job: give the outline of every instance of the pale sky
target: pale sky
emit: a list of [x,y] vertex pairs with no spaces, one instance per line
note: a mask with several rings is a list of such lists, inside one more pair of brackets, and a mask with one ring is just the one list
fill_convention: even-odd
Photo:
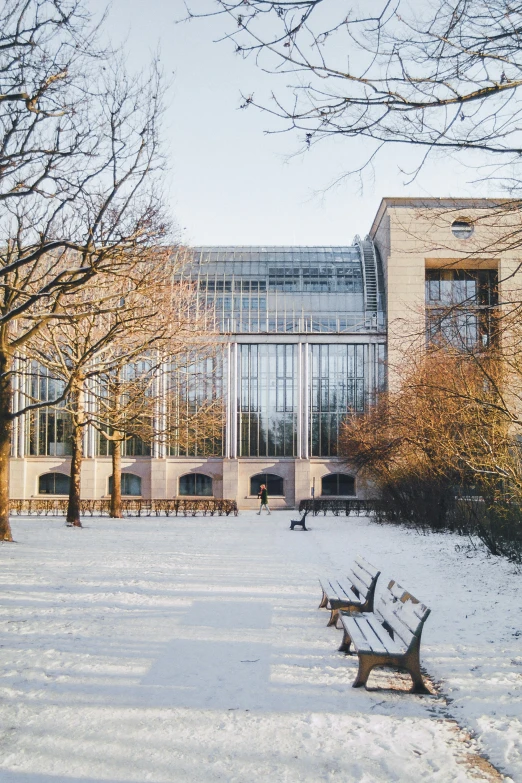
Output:
[[[173,80],[168,95],[164,134],[170,157],[167,189],[174,219],[179,224],[182,241],[189,244],[262,245],[350,245],[355,234],[367,234],[382,196],[495,196],[483,186],[470,185],[474,172],[441,157],[430,164],[413,184],[406,185],[407,175],[400,171],[413,168],[414,162],[412,149],[384,151],[373,173],[368,171],[362,184],[354,179],[328,190],[331,183],[363,156],[365,141],[338,139],[325,141],[304,154],[292,156],[300,147],[300,139],[290,133],[265,133],[282,129],[276,120],[254,108],[239,110],[241,92],[261,98],[289,82],[289,77],[264,74],[251,62],[235,56],[231,42],[215,43],[224,30],[224,21],[215,18],[176,24],[185,15],[182,0],[112,0],[106,31],[116,44],[124,40],[130,68],[141,68],[159,47],[165,75]],[[105,0],[87,0],[97,14],[107,6]]]

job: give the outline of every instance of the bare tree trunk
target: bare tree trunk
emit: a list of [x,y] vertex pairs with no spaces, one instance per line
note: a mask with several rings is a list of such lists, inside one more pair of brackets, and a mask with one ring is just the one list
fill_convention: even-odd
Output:
[[11,377],[10,373],[11,365],[10,356],[4,351],[0,351],[0,540],[7,541],[13,541],[9,520],[9,466],[11,446],[11,416],[10,418],[12,400]]
[[72,407],[74,412],[72,417],[73,423],[72,449],[69,498],[66,525],[71,526],[82,527],[80,516],[81,476],[81,470],[83,455],[83,426],[82,426],[84,415],[84,395],[82,385],[77,385],[71,393],[71,399]]
[[123,518],[121,506],[121,441],[119,438],[120,433],[113,432],[114,439],[110,441],[112,460],[112,486],[110,506],[110,518]]

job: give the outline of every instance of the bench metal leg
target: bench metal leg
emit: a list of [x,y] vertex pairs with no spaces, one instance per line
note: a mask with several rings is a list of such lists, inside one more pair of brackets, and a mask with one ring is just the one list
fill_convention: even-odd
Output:
[[413,693],[430,694],[430,692],[425,685],[420,668],[420,663],[418,654],[413,654],[407,655],[403,665],[410,675],[412,679],[413,683],[411,691]]
[[339,614],[339,609],[335,608],[333,608],[332,610],[331,608],[331,613],[327,626],[328,627],[334,626],[337,627],[337,623]]
[[413,683],[410,692],[418,694],[431,694],[425,685],[421,674],[420,665],[418,654],[414,651],[410,651],[407,655],[398,658],[375,655],[359,655],[359,668],[357,676],[352,687],[357,688],[357,687],[366,686],[368,678],[373,668],[377,666],[387,666],[407,671],[410,675]]
[[352,642],[351,638],[343,627],[343,639],[341,645],[337,650],[346,654],[351,654],[350,649]]
[[320,609],[326,607],[328,602],[328,598],[327,595],[323,589],[322,593],[322,597],[318,608]]
[[359,667],[357,676],[352,686],[355,688],[366,686],[367,680],[373,668],[380,662],[378,658],[370,655],[366,655],[362,656],[359,656]]

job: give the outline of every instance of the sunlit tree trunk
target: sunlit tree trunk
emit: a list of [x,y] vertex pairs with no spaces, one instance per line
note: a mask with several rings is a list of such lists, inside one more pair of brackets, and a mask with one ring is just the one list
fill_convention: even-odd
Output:
[[110,442],[112,461],[112,486],[110,506],[110,518],[123,518],[121,506],[121,441],[119,432],[113,432],[114,437]]
[[72,419],[73,423],[72,448],[69,501],[66,522],[68,526],[82,527],[80,516],[81,480],[81,471],[83,455],[84,405],[84,397],[83,382],[79,381],[71,391],[71,407],[73,412]]

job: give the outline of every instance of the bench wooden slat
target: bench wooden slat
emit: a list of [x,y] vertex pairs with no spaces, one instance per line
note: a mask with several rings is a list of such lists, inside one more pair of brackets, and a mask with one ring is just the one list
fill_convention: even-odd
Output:
[[354,571],[351,571],[348,576],[353,586],[357,588],[358,592],[363,595],[367,594],[369,590],[369,585],[365,584]]
[[426,606],[420,603],[414,596],[392,580],[388,586],[388,591],[376,601],[377,610],[408,647],[412,638],[418,632],[419,626],[426,619],[428,610]]
[[361,602],[360,598],[351,588],[350,580],[346,577],[332,578],[321,578],[320,581],[322,587],[332,599],[340,601],[345,601],[362,603]]
[[354,559],[354,563],[357,567],[357,572],[359,577],[368,588],[371,584],[375,573],[375,569],[370,563],[360,556],[358,556]]
[[[383,654],[400,654],[405,652],[404,646],[397,644],[386,632],[378,621],[375,620],[374,615],[369,615],[361,614],[350,618],[349,631],[352,641],[358,652],[371,652]],[[340,616],[343,626],[345,625],[346,617],[341,611]]]

